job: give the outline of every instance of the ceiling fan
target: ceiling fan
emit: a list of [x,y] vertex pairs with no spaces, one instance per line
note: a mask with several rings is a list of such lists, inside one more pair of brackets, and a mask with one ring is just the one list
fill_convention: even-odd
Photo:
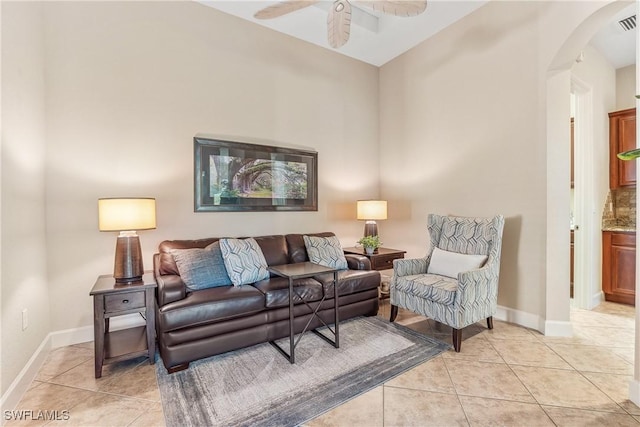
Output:
[[[348,41],[350,33],[351,11],[351,5],[349,0],[335,0],[332,5],[327,20],[328,41],[332,48],[338,48],[342,46]],[[420,14],[425,11],[427,4],[427,0],[352,0],[354,3],[368,7],[376,11],[391,15],[405,17],[415,16]],[[271,19],[311,6],[321,0],[285,0],[262,9],[254,14],[254,17],[258,19]]]

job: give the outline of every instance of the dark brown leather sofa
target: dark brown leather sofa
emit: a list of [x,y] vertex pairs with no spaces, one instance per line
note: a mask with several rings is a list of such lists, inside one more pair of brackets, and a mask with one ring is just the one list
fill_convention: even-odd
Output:
[[[159,351],[165,366],[170,373],[188,368],[190,362],[206,357],[288,336],[289,303],[288,296],[288,280],[280,277],[271,277],[251,285],[217,287],[189,292],[180,276],[170,249],[203,248],[221,238],[208,239],[163,241],[159,246],[159,253],[154,255],[154,272],[158,285],[156,299],[156,328]],[[377,288],[380,282],[380,273],[370,270],[370,262],[366,257],[355,255],[346,255],[349,269],[339,272],[339,315],[341,321],[361,315],[369,316],[376,315],[379,307]],[[308,261],[302,233],[255,237],[269,266]],[[333,274],[297,280],[294,284],[298,293],[314,309],[319,305],[323,295],[327,295],[318,312],[327,325],[333,323]],[[299,333],[311,316],[311,310],[296,296],[294,330]],[[317,318],[310,323],[312,328],[318,327],[322,324]],[[333,236],[333,233],[317,233],[312,236]]]

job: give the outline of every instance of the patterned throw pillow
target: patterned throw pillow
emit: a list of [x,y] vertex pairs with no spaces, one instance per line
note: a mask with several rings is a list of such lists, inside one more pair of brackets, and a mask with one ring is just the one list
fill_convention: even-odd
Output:
[[171,251],[179,271],[181,277],[187,287],[191,290],[197,290],[221,286],[228,286],[232,284],[225,267],[223,260],[219,242],[215,242],[205,248],[172,249]]
[[459,273],[479,268],[484,265],[488,257],[485,255],[469,255],[446,251],[440,249],[436,247],[433,251],[427,272],[430,274],[435,274],[457,279]]
[[310,262],[335,269],[344,270],[348,268],[347,262],[339,240],[336,236],[324,237],[309,236],[305,235],[303,237]]
[[220,245],[225,266],[232,283],[236,286],[240,286],[246,284],[251,284],[269,278],[268,266],[265,258],[256,240],[252,238],[246,239],[220,239]]

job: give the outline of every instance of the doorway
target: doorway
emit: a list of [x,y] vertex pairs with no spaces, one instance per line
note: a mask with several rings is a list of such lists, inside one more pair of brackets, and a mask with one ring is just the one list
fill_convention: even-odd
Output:
[[601,299],[601,293],[596,290],[600,288],[601,264],[599,253],[600,229],[600,208],[595,206],[598,196],[593,171],[596,166],[594,160],[593,93],[592,87],[572,74],[571,79],[571,91],[573,103],[574,134],[573,161],[574,170],[572,199],[573,205],[573,288],[574,292],[571,301],[573,307],[590,310],[599,304]]

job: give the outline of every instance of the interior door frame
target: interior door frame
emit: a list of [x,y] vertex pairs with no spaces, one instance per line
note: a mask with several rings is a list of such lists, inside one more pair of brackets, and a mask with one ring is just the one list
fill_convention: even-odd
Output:
[[601,287],[601,271],[597,257],[596,245],[599,241],[601,230],[599,218],[600,213],[595,204],[596,189],[593,171],[595,167],[594,156],[593,96],[592,87],[571,74],[571,91],[574,95],[575,104],[574,123],[574,220],[575,227],[574,236],[574,297],[572,301],[572,306],[589,310],[600,304],[602,292],[597,292]]

